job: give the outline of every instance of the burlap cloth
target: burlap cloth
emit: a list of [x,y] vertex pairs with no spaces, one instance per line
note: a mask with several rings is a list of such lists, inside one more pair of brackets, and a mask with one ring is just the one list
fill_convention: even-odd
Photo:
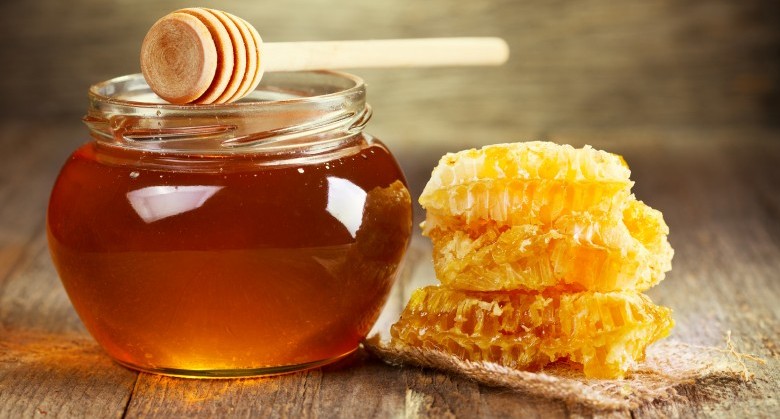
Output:
[[569,404],[577,404],[594,409],[603,410],[633,409],[655,401],[672,399],[678,396],[677,388],[687,385],[696,385],[698,391],[706,391],[708,386],[713,389],[750,380],[753,376],[745,362],[764,362],[752,355],[739,353],[732,345],[729,332],[726,338],[725,348],[702,347],[669,340],[656,343],[648,348],[645,361],[638,364],[624,380],[586,379],[580,371],[563,362],[555,363],[538,372],[520,371],[489,362],[475,362],[465,361],[440,351],[395,346],[382,341],[377,334],[363,343],[366,349],[386,362],[395,365],[414,365],[452,372],[489,386],[504,387],[534,396],[561,400]]

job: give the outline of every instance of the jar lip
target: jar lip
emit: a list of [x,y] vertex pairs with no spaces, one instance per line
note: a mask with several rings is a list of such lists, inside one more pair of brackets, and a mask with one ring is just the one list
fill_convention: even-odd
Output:
[[236,152],[277,152],[283,149],[308,149],[321,146],[324,142],[334,143],[360,132],[371,117],[371,109],[365,100],[366,87],[362,79],[351,74],[334,71],[311,71],[307,72],[268,72],[256,89],[240,101],[227,104],[189,105],[169,104],[153,93],[141,74],[122,76],[93,85],[89,90],[89,107],[83,120],[96,140],[104,144],[150,151],[231,153]]
[[[129,74],[110,79],[91,85],[87,93],[91,100],[107,104],[152,109],[175,111],[186,111],[196,113],[212,113],[222,111],[250,110],[254,108],[268,106],[274,104],[283,104],[287,105],[325,100],[358,93],[365,90],[365,83],[362,78],[350,73],[332,70],[319,70],[317,71],[287,72],[287,74],[314,75],[332,76],[334,80],[340,80],[352,83],[348,86],[342,89],[322,94],[315,94],[307,96],[291,97],[273,101],[265,100],[251,100],[252,92],[244,99],[232,103],[216,104],[190,104],[180,105],[163,102],[157,95],[152,96],[161,102],[155,102],[123,99],[115,96],[107,92],[117,85],[122,84],[136,83],[139,87],[145,87],[150,90],[141,73]],[[265,74],[255,92],[268,85],[263,83],[274,73]]]

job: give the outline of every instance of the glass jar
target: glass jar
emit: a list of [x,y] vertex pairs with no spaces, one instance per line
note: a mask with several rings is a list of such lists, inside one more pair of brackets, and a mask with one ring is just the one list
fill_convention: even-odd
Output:
[[320,366],[353,352],[375,322],[391,288],[411,234],[411,202],[402,171],[386,146],[362,131],[372,112],[365,101],[365,85],[360,78],[340,72],[268,73],[256,91],[238,103],[218,105],[182,106],[161,103],[139,74],[122,77],[92,86],[89,92],[90,106],[85,120],[93,139],[74,152],[60,172],[50,199],[47,222],[50,252],[68,295],[85,326],[112,358],[133,369],[182,376],[241,376],[274,374]]

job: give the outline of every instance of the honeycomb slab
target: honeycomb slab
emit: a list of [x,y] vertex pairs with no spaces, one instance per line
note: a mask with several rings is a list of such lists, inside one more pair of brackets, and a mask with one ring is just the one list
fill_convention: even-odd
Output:
[[632,199],[627,204],[623,218],[605,220],[588,213],[571,214],[560,217],[549,225],[531,224],[504,226],[492,222],[456,227],[438,221],[439,227],[426,233],[433,241],[433,260],[438,279],[447,286],[458,289],[478,291],[525,290],[544,290],[550,288],[573,291],[594,290],[604,292],[619,290],[646,290],[664,279],[666,272],[670,270],[673,251],[667,240],[668,229],[660,212],[649,207],[640,201]]
[[633,292],[544,294],[516,292],[481,293],[455,290],[446,287],[430,286],[416,291],[396,324],[391,329],[393,340],[398,344],[447,352],[463,359],[474,361],[487,361],[518,369],[537,370],[556,360],[566,359],[582,365],[585,376],[597,378],[621,378],[635,362],[644,359],[645,349],[651,343],[667,335],[673,326],[670,309],[656,305],[645,295]]
[[588,147],[580,149],[548,142],[528,142],[486,146],[478,150],[468,150],[445,155],[436,167],[419,200],[429,215],[457,218],[466,223],[490,220],[505,225],[549,223],[562,215],[586,211],[606,217],[620,217],[633,185],[628,167],[622,157]]

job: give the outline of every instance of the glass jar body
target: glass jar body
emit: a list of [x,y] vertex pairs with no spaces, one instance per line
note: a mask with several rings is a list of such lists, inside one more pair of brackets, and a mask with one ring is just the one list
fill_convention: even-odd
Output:
[[115,360],[134,369],[183,376],[244,376],[282,373],[326,364],[354,351],[375,322],[392,286],[411,233],[411,204],[402,171],[384,144],[360,132],[337,147],[308,159],[287,159],[300,151],[270,156],[253,152],[169,154],[163,151],[126,148],[92,140],[76,151],[65,164],[54,186],[48,209],[47,226],[51,255],[69,297],[89,332]]

